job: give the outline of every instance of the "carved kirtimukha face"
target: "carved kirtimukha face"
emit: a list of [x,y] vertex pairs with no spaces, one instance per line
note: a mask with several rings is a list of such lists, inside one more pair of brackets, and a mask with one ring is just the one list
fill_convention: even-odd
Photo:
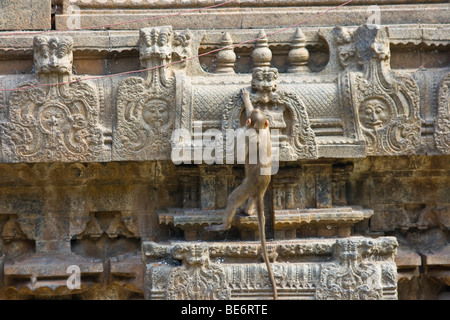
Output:
[[172,28],[168,26],[165,27],[155,28],[145,28],[140,30],[140,57],[142,61],[155,58],[161,60],[171,60],[172,50],[171,42],[172,34]]
[[276,91],[277,85],[278,74],[278,70],[274,68],[260,67],[262,68],[254,68],[252,75],[252,89],[258,92],[263,93],[271,93]]
[[375,39],[375,42],[371,45],[371,49],[372,49],[376,58],[382,60],[388,60],[390,57],[390,49],[389,42],[384,38],[380,37]]
[[52,133],[63,132],[67,130],[70,126],[70,118],[69,111],[65,107],[52,105],[42,108],[39,116],[41,128],[47,133]]
[[34,63],[37,74],[48,74],[52,73],[61,74],[71,74],[72,70],[73,56],[72,52],[73,42],[72,38],[68,37],[50,37],[38,36],[34,38]]
[[196,246],[193,247],[188,249],[186,253],[185,254],[185,260],[187,264],[192,265],[203,265],[209,261],[209,257],[208,250],[205,248],[204,248]]
[[192,55],[191,49],[190,48],[190,44],[192,36],[190,32],[189,31],[185,31],[176,35],[173,42],[173,51],[173,60],[176,61],[182,61],[182,62],[181,63],[177,63],[176,65],[182,68],[186,67],[187,63],[187,61],[183,61],[183,60],[185,60]]
[[362,126],[368,129],[380,129],[385,127],[391,117],[391,110],[389,106],[383,101],[379,99],[368,99],[361,104],[359,112],[359,116],[360,122]]
[[164,101],[156,100],[149,101],[143,106],[142,115],[143,120],[148,124],[152,126],[159,127],[163,126],[164,124],[168,124],[170,119],[170,115],[166,104]]

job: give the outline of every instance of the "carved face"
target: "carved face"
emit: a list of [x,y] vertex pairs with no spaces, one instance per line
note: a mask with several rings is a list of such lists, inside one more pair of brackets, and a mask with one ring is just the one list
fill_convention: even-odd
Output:
[[386,60],[390,58],[390,51],[389,42],[388,42],[383,39],[376,39],[377,41],[372,44],[371,48],[374,52],[375,57],[381,60]]
[[73,56],[72,52],[73,42],[72,38],[66,37],[50,37],[38,36],[34,38],[34,62],[36,73],[41,74],[57,73],[58,74],[71,74],[72,70]]
[[143,108],[142,113],[142,117],[144,121],[148,124],[152,126],[160,127],[169,122],[170,118],[170,114],[167,105],[164,101],[156,100],[151,100],[146,103]]
[[68,112],[65,108],[58,106],[47,106],[42,109],[39,116],[41,127],[45,132],[50,133],[64,132],[70,125],[70,116]]
[[186,253],[185,254],[185,260],[188,265],[204,265],[209,259],[208,250],[205,248],[203,248],[196,246],[193,247],[188,249]]
[[380,129],[386,126],[387,123],[391,117],[391,110],[389,106],[383,101],[379,99],[368,99],[361,104],[359,112],[359,117],[361,125],[369,129]]
[[252,89],[262,93],[262,92],[266,93],[270,93],[276,91],[277,86],[278,70],[274,68],[267,68],[261,67],[263,68],[254,68],[252,75]]
[[185,31],[181,33],[176,35],[173,42],[173,50],[174,58],[173,56],[174,61],[180,61],[183,62],[176,64],[182,68],[183,68],[187,65],[187,61],[183,61],[181,60],[184,60],[191,56],[192,52],[191,54],[190,44],[192,36],[189,31]]
[[166,27],[152,28],[147,28],[141,29],[140,34],[140,56],[142,62],[149,59],[155,58],[163,60],[170,60],[172,53],[171,39],[172,35],[172,28],[167,26]]

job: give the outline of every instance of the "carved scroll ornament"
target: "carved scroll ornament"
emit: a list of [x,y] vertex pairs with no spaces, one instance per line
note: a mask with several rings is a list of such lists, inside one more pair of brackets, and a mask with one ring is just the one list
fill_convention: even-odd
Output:
[[103,150],[103,133],[99,126],[99,103],[96,91],[86,82],[69,83],[72,79],[72,50],[73,42],[71,37],[52,37],[36,36],[34,40],[34,62],[36,73],[36,80],[22,84],[19,88],[11,94],[8,104],[10,122],[2,124],[2,131],[4,139],[3,152],[8,161],[38,162],[53,161],[86,161],[99,159]]
[[[420,98],[418,86],[412,77],[391,71],[390,66],[390,52],[387,28],[381,29],[370,29],[366,26],[361,26],[354,33],[345,28],[334,28],[334,34],[337,45],[338,57],[341,65],[347,69],[341,76],[341,82],[344,90],[342,95],[348,99],[347,103],[353,105],[357,128],[366,141],[367,155],[395,155],[416,154],[422,152],[420,137],[421,119],[419,115]],[[351,88],[351,92],[345,88]]]
[[436,146],[439,151],[444,154],[450,154],[450,73],[446,75],[446,76],[442,82],[439,93],[438,100],[438,106],[437,117],[435,125],[435,138]]
[[[174,127],[176,96],[176,81],[172,67],[165,66],[175,58],[179,61],[186,59],[190,54],[190,33],[186,31],[175,35],[170,26],[155,28],[145,28],[140,30],[140,54],[142,67],[149,70],[144,72],[142,77],[131,77],[124,80],[118,88],[117,105],[117,128],[114,139],[115,157],[122,159],[148,160],[169,159],[171,150],[170,139]],[[185,61],[177,64],[176,69],[185,67]]]

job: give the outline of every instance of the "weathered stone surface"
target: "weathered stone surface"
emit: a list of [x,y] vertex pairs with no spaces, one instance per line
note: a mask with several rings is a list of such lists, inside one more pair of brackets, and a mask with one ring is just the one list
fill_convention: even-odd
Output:
[[0,30],[30,30],[51,29],[51,0],[25,0],[21,1],[9,0],[2,0],[0,3]]
[[86,161],[104,158],[103,151],[103,133],[99,125],[99,103],[98,92],[93,86],[83,82],[72,83],[73,41],[71,37],[58,37],[36,36],[34,40],[34,65],[36,72],[36,80],[20,84],[20,90],[14,91],[9,98],[9,122],[0,124],[0,129],[2,133],[2,154],[5,162],[44,162],[53,160],[62,161]]
[[[396,299],[396,269],[393,259],[397,245],[396,240],[392,238],[382,238],[375,240],[360,238],[348,238],[341,240],[318,240],[290,241],[269,243],[270,255],[274,260],[273,266],[280,299],[359,299]],[[260,262],[261,256],[259,245],[252,242],[239,243],[225,242],[191,243],[181,242],[163,245],[152,242],[143,242],[143,258],[147,265],[145,280],[146,286],[145,296],[150,299],[193,299],[200,300],[223,299],[238,299],[271,298],[271,292],[266,270]],[[309,258],[321,256],[321,261],[311,262]],[[240,258],[253,262],[245,264],[239,263]],[[177,266],[176,260],[181,260],[181,266]]]
[[[81,299],[211,299],[272,298],[266,269],[262,262],[256,216],[238,213],[228,232],[204,232],[204,226],[219,222],[229,194],[242,180],[245,172],[234,156],[211,149],[227,142],[227,130],[243,126],[245,119],[240,90],[249,89],[253,104],[265,111],[280,143],[273,146],[280,161],[264,201],[270,255],[282,299],[444,299],[449,287],[448,237],[449,222],[449,101],[448,78],[450,35],[447,1],[385,0],[380,8],[382,26],[378,29],[368,23],[376,0],[361,0],[313,19],[313,15],[343,3],[336,0],[238,1],[199,12],[200,7],[221,4],[217,0],[188,1],[55,1],[56,29],[75,28],[78,16],[81,27],[114,23],[100,30],[56,31],[35,34],[25,30],[50,27],[29,26],[27,12],[32,10],[38,22],[44,2],[36,1],[28,8],[7,18],[22,24],[0,34],[0,297],[10,299],[72,298]],[[175,164],[171,155],[178,142],[171,136],[179,128],[190,137],[181,145],[188,154],[185,163]],[[81,266],[81,288],[71,291],[66,285],[68,264]],[[22,4],[0,1],[19,12]],[[284,31],[285,26],[297,24],[306,17],[312,20]],[[152,16],[153,20],[135,21]]]
[[[344,3],[339,1],[306,2],[308,3],[285,1],[281,0],[269,2],[249,1],[239,1],[213,9],[192,12],[193,8],[202,8],[207,6],[220,4],[227,1],[182,1],[183,5],[174,1],[145,2],[137,3],[130,1],[124,2],[116,9],[110,8],[115,2],[109,1],[109,8],[102,10],[101,15],[95,9],[105,4],[94,1],[86,2],[80,0],[75,3],[80,10],[81,26],[86,27],[107,25],[113,29],[138,29],[148,26],[152,27],[171,24],[175,29],[213,29],[219,26],[227,26],[227,28],[244,29],[279,27],[286,27],[324,12],[324,8],[316,7],[310,5],[319,3],[327,9]],[[448,23],[447,15],[449,9],[447,4],[442,0],[435,3],[423,3],[419,4],[403,3],[401,7],[395,5],[395,2],[384,4],[380,8],[383,19],[382,24],[396,24],[400,21],[405,24],[414,24],[418,21],[431,24]],[[368,8],[367,2],[372,5],[379,4],[372,1],[359,1],[359,5],[350,7],[346,10],[337,10],[329,12],[326,16],[322,15],[311,21],[306,21],[304,25],[329,26],[331,21],[336,25],[357,25],[365,23],[373,13]],[[67,29],[68,23],[73,17],[73,7],[69,7],[72,3],[65,2],[64,11],[56,16],[56,29]],[[178,14],[189,11],[189,18]],[[117,24],[131,20],[137,22],[122,24]]]
[[[413,77],[391,69],[389,58],[391,54],[387,29],[343,28],[312,30],[305,34],[305,39],[319,45],[324,42],[330,47],[328,64],[322,72],[304,71],[286,72],[272,71],[277,75],[270,95],[266,97],[247,74],[207,73],[197,59],[177,63],[212,45],[213,40],[202,31],[176,31],[169,26],[141,30],[140,38],[141,68],[152,68],[164,63],[168,66],[149,70],[138,77],[133,76],[78,82],[72,72],[74,39],[85,41],[78,50],[89,51],[89,43],[82,39],[80,33],[60,37],[36,36],[33,42],[35,77],[23,82],[17,77],[3,77],[2,84],[7,88],[20,87],[24,90],[1,94],[3,139],[1,156],[4,162],[42,161],[46,156],[59,161],[169,160],[171,134],[174,129],[185,129],[196,134],[211,130],[224,131],[239,128],[242,103],[239,97],[239,90],[251,85],[254,102],[267,109],[274,128],[280,130],[280,161],[294,161],[300,159],[362,157],[370,155],[445,153],[446,126],[445,121],[446,97],[445,74],[435,73],[433,81],[440,81],[439,117],[435,118],[432,110],[420,110],[419,105],[434,103],[430,95],[419,96],[419,90],[428,89],[426,82],[430,76]],[[64,44],[68,47],[67,55],[59,63],[64,70],[59,76],[45,73],[47,61],[40,56],[40,48],[47,41]],[[266,45],[253,51],[264,50],[272,53],[272,60],[279,59],[279,53],[270,46],[296,45],[295,31],[290,37],[282,36],[269,37]],[[145,41],[155,29],[167,34],[169,42],[154,50],[168,57],[155,58]],[[42,118],[47,109],[52,113],[68,114],[57,124],[50,126]],[[115,50],[136,50],[136,35],[127,32],[125,48],[118,46]],[[54,105],[48,109],[49,103],[41,98],[33,101],[34,105],[20,106],[34,94],[51,97]],[[29,50],[26,45],[31,39],[24,36],[15,50]],[[52,137],[51,130],[55,125],[64,129],[59,137]],[[284,62],[278,69],[288,71],[289,61],[286,53]],[[428,129],[435,120],[437,129],[432,136]],[[67,83],[51,90],[47,83]],[[374,119],[376,106],[384,112]],[[255,63],[272,63],[258,60],[258,54],[254,54]],[[240,32],[232,36],[244,40],[244,34]],[[264,70],[255,68],[253,78]],[[342,60],[346,49],[353,53]],[[102,33],[95,32],[101,46]],[[160,106],[158,117],[150,115]],[[86,105],[85,109],[74,110],[80,104]],[[126,34],[116,32],[113,37],[121,37]],[[378,45],[377,53],[370,48]],[[220,43],[222,38],[216,37],[214,41]],[[414,40],[406,36],[405,42]],[[262,104],[257,101],[269,99]]]

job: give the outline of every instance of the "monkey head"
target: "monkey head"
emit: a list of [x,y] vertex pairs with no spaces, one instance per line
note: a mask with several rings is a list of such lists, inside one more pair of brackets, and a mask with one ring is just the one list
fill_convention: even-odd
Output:
[[266,129],[269,125],[269,122],[265,113],[265,112],[259,109],[253,109],[250,113],[247,119],[246,124],[247,128],[252,128],[256,130],[262,129]]

